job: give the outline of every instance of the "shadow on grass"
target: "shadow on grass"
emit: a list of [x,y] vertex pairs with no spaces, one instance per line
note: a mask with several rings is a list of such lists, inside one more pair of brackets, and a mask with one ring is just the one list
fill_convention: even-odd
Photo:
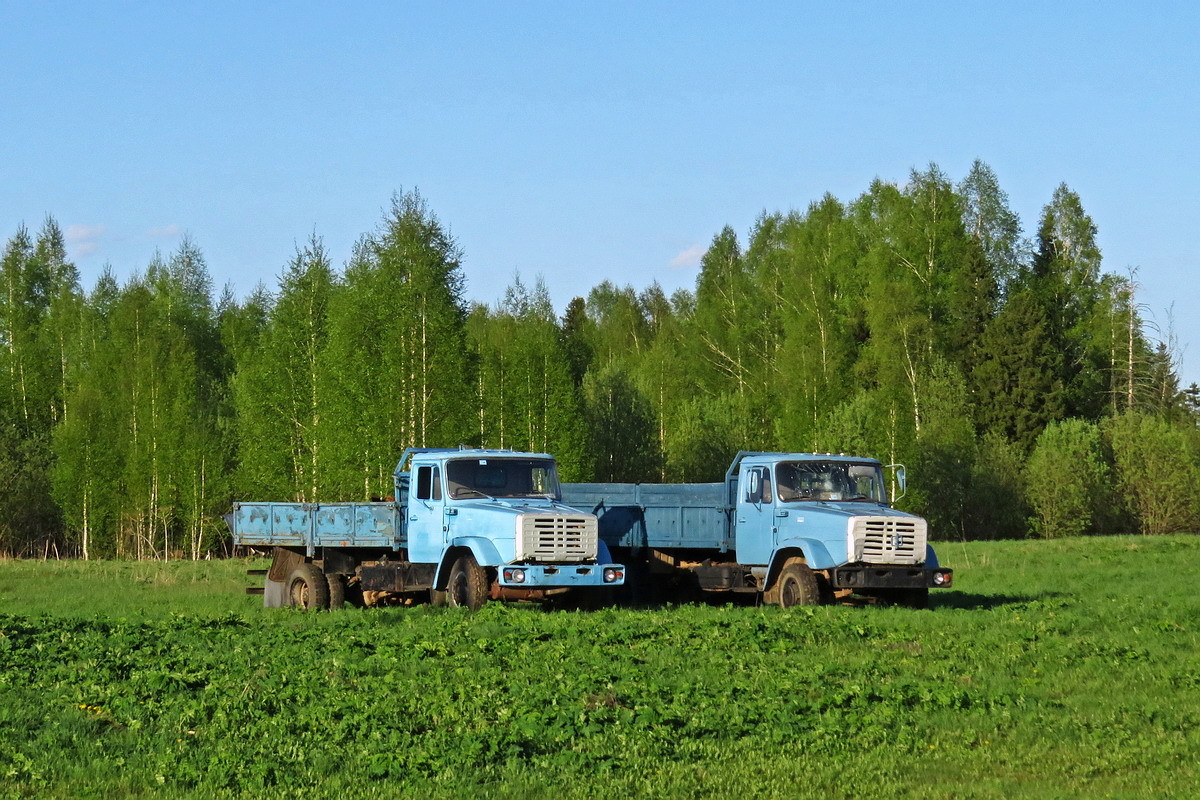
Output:
[[1010,605],[1025,604],[1062,596],[1057,593],[1042,593],[1034,595],[980,594],[955,591],[931,593],[931,607],[936,608],[951,608],[965,610],[984,610],[998,608]]
[[[753,593],[713,592],[683,592],[665,597],[639,596],[595,603],[588,602],[586,598],[564,598],[557,602],[542,605],[545,611],[593,611],[608,607],[644,610],[657,610],[690,605],[717,607],[730,605],[738,607],[763,606],[761,596]],[[930,609],[989,610],[1008,606],[1042,602],[1062,597],[1061,593],[1049,592],[1033,594],[982,594],[958,591],[932,590],[930,594]],[[854,595],[831,603],[831,605],[864,608],[876,605],[875,600]]]
[[[592,612],[613,608],[632,610],[661,610],[691,606],[723,607],[728,606],[751,608],[762,605],[761,596],[754,593],[714,592],[681,593],[673,595],[655,597],[642,593],[633,597],[616,598],[600,593],[582,593],[574,596],[563,595],[543,601],[506,601],[506,605],[515,608],[523,608],[535,613]],[[935,591],[930,593],[930,609],[989,610],[1008,606],[1044,602],[1065,596],[1055,592],[1019,595],[1011,594],[981,594],[957,591]],[[830,603],[830,605],[867,608],[875,605],[874,599],[853,596]],[[410,613],[440,613],[424,603],[416,603],[409,609]],[[395,616],[397,623],[403,619],[403,614]]]

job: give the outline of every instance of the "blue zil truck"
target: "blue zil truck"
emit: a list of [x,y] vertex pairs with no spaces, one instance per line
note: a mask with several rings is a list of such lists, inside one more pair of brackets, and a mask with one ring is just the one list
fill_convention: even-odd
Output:
[[[878,460],[840,455],[741,452],[736,456],[721,483],[677,484],[563,484],[563,500],[570,506],[591,510],[599,519],[599,536],[613,555],[630,569],[630,589],[686,586],[700,590],[758,593],[764,602],[785,606],[810,605],[855,595],[881,602],[925,607],[930,587],[950,587],[953,570],[942,568],[927,541],[926,520],[890,507],[882,463]],[[894,473],[902,493],[905,471],[899,466]]]
[[599,538],[597,517],[563,505],[554,458],[550,455],[497,450],[408,448],[394,472],[395,496],[382,503],[236,503],[226,519],[236,545],[274,553],[263,587],[250,590],[262,594],[267,607],[295,606],[307,609],[337,608],[350,601],[366,605],[427,602],[477,609],[490,599],[541,599],[554,593],[598,591],[623,584],[625,567],[612,561],[606,543]]

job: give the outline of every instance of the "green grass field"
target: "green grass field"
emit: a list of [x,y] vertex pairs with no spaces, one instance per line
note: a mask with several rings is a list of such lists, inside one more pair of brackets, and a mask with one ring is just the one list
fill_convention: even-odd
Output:
[[1200,797],[1200,600],[1195,592],[1200,536],[942,544],[939,556],[957,570],[955,589],[935,594],[933,609],[826,607],[790,610],[724,605],[563,612],[522,605],[492,605],[473,615],[456,609],[398,608],[318,614],[263,609],[243,592],[247,562],[155,563],[0,562],[0,795],[16,797],[570,797],[957,798]]

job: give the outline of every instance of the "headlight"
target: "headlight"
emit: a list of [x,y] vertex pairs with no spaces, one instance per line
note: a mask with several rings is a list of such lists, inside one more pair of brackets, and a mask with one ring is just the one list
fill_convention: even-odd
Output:
[[603,581],[606,583],[612,583],[621,580],[623,577],[623,570],[616,568],[606,568],[603,573]]
[[524,583],[526,579],[526,573],[524,569],[519,569],[507,568],[503,570],[503,575],[505,582],[517,584]]
[[935,572],[933,578],[934,586],[943,587],[947,587],[951,585],[952,581],[952,574],[948,572]]

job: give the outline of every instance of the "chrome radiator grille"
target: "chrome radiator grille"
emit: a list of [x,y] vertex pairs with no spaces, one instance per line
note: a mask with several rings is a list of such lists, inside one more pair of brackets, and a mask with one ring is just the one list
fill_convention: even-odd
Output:
[[915,564],[924,562],[926,549],[927,523],[923,518],[879,516],[875,517],[854,517],[849,520],[848,531],[848,557],[851,562],[863,562],[869,564]]
[[516,522],[516,559],[546,562],[578,562],[595,559],[597,555],[598,529],[596,516],[589,515],[536,514],[521,514]]

